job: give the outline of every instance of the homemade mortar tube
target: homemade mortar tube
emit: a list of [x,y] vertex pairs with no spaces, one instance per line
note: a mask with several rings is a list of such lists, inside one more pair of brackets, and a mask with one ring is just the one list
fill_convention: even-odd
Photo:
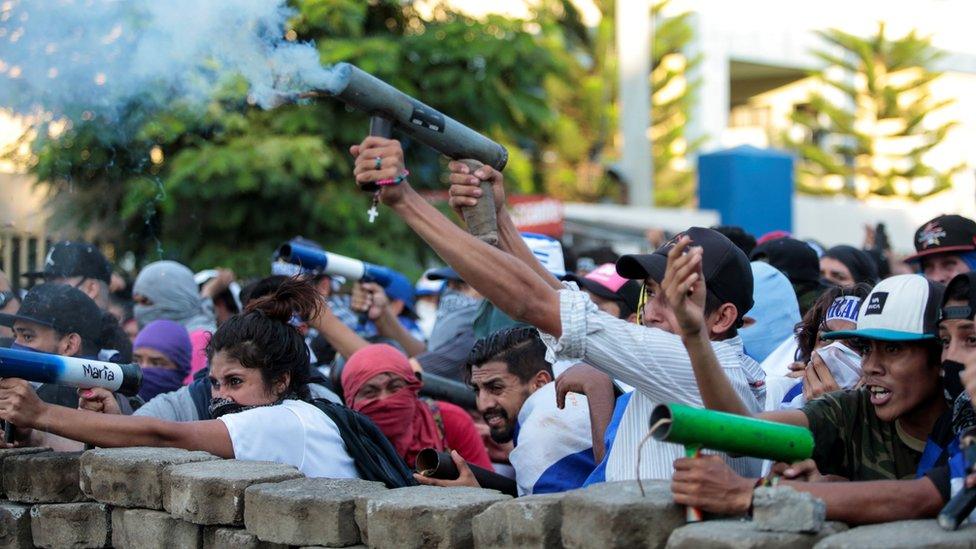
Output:
[[[687,457],[697,458],[702,449],[716,450],[736,456],[746,456],[790,463],[811,458],[814,444],[812,433],[804,428],[743,416],[671,403],[659,405],[653,410],[649,422],[651,429],[661,420],[670,420],[657,426],[652,435],[656,440],[684,445]],[[689,522],[701,521],[702,515],[696,508],[688,507],[687,518]]]
[[292,243],[285,243],[280,246],[278,250],[279,257],[284,261],[309,270],[319,269],[324,274],[332,276],[341,276],[352,281],[359,281],[374,282],[384,287],[389,286],[392,281],[392,270],[388,268],[308,246]]
[[[438,451],[434,448],[425,448],[419,452],[416,458],[416,471],[420,474],[432,478],[443,480],[456,480],[460,475],[450,453]],[[517,486],[514,480],[469,463],[469,467],[481,488],[496,490],[504,494],[518,497]]]
[[[338,62],[331,70],[332,79],[316,91],[338,98],[352,108],[370,114],[370,135],[390,137],[394,128],[454,160],[465,162],[473,172],[484,163],[501,172],[508,162],[508,150],[498,143],[351,64]],[[490,183],[481,185],[484,194],[476,207],[462,209],[470,234],[494,246],[498,246],[498,238],[493,197]],[[363,190],[373,192],[377,188],[375,184],[362,185]]]
[[[490,245],[495,247],[499,247],[499,241],[497,225],[497,216],[492,185],[491,181],[481,181],[480,186],[482,194],[476,206],[462,208],[462,214],[470,234]],[[465,164],[472,174],[485,165],[481,162],[471,159],[462,159],[458,161]]]
[[4,348],[0,348],[0,378],[18,378],[33,382],[70,386],[80,388],[102,388],[128,396],[135,396],[141,387],[142,375],[140,367],[136,364],[128,364],[122,365],[108,362]]

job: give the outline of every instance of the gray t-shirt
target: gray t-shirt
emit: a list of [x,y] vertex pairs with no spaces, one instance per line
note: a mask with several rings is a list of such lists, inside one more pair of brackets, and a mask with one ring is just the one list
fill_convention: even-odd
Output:
[[[178,422],[197,421],[201,419],[198,413],[188,386],[184,386],[175,391],[158,395],[137,410],[133,415],[138,416],[153,417],[159,419]],[[333,392],[320,384],[309,384],[309,389],[313,398],[322,398],[342,405],[341,399]]]

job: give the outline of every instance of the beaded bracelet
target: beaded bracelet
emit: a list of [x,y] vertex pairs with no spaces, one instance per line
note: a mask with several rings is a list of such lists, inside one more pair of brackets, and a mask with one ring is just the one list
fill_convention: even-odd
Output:
[[382,179],[375,182],[377,186],[395,186],[400,184],[408,178],[409,174],[409,170],[404,169],[396,178],[386,179]]

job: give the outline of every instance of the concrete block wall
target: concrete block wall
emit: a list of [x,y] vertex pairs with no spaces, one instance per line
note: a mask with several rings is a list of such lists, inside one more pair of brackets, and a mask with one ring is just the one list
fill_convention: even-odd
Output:
[[91,450],[82,454],[0,449],[0,484],[6,493],[0,503],[0,548],[118,548],[265,549],[295,547],[457,548],[657,547],[661,548],[846,547],[900,547],[915,546],[970,547],[976,545],[976,526],[945,533],[932,521],[912,521],[847,529],[846,524],[806,522],[804,513],[817,520],[819,507],[791,494],[769,494],[770,508],[781,506],[804,531],[818,523],[817,531],[790,532],[775,520],[716,520],[686,525],[684,510],[672,503],[667,482],[645,481],[643,497],[635,482],[608,483],[566,493],[514,499],[493,491],[468,488],[415,487],[390,490],[377,483],[355,480],[306,479],[293,467],[269,463],[222,460],[204,453],[167,449],[128,448]]

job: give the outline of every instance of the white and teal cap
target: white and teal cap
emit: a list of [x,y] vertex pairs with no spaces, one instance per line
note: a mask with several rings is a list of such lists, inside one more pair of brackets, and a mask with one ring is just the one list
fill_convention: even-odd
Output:
[[878,283],[861,305],[857,318],[856,329],[851,330],[828,332],[822,337],[829,339],[861,338],[888,341],[911,341],[937,339],[938,330],[939,310],[944,289],[942,285],[928,280],[920,275],[898,275],[886,279]]

